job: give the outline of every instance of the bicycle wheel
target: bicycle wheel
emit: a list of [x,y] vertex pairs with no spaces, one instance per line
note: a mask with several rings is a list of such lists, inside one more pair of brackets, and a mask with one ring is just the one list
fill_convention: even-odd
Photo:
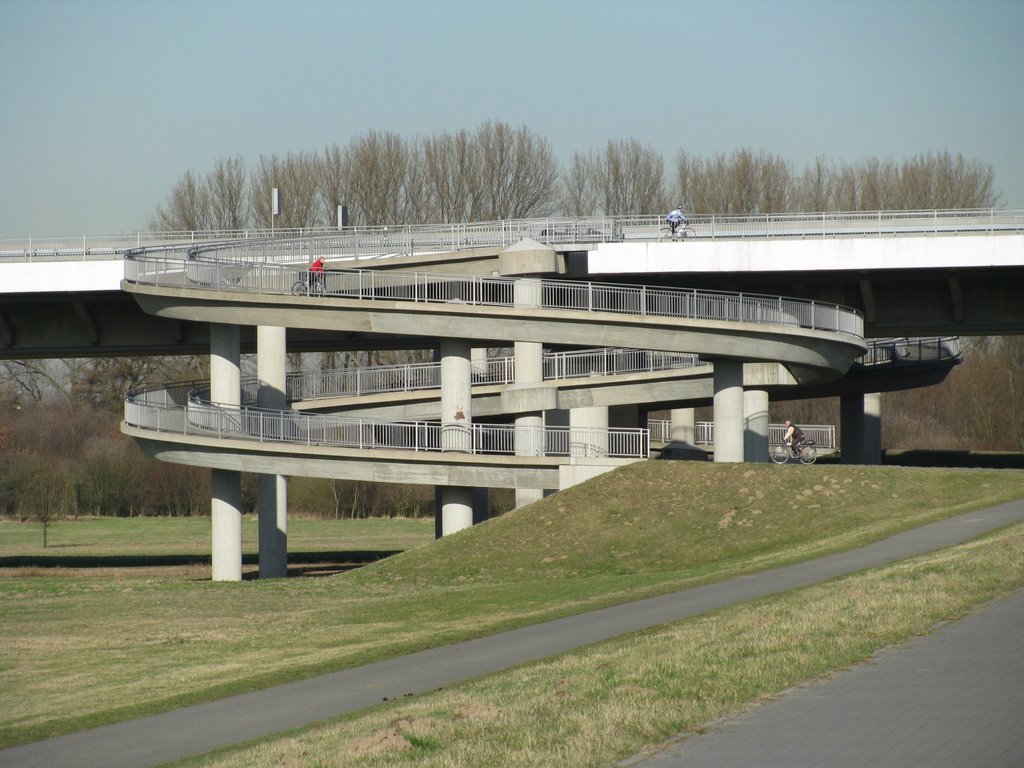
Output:
[[680,236],[684,239],[691,238],[695,237],[695,232],[692,227],[687,226],[680,229],[679,232]]
[[786,446],[782,445],[775,445],[770,448],[769,454],[772,461],[777,464],[783,464],[787,462],[790,456],[790,452]]
[[815,447],[811,446],[803,446],[799,455],[799,459],[802,464],[809,465],[813,464],[816,461],[817,455]]
[[307,281],[301,278],[295,282],[290,290],[293,295],[307,295],[308,291],[307,286]]

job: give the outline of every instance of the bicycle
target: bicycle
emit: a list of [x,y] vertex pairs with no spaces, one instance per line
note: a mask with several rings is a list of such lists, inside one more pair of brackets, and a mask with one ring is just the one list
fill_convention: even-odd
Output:
[[673,234],[671,226],[668,222],[661,224],[659,232],[659,239],[668,239],[672,240],[679,239],[688,239],[696,236],[695,230],[687,223],[680,223]]
[[[306,272],[301,275],[292,286],[291,291],[292,295],[305,295],[303,296],[315,295],[322,296],[325,292],[323,273],[312,273]],[[315,275],[314,279],[310,282],[310,274]]]
[[816,443],[812,440],[805,440],[804,442],[796,446],[795,451],[788,446],[781,444],[771,446],[769,453],[771,460],[777,464],[784,464],[791,460],[796,460],[805,465],[813,464],[817,458]]

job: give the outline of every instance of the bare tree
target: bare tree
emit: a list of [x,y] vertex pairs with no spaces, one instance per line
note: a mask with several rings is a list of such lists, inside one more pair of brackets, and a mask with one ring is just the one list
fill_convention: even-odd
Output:
[[337,212],[339,206],[349,204],[349,195],[344,173],[343,150],[336,144],[332,144],[324,149],[318,163],[318,187],[320,206],[319,220],[328,221],[336,225],[340,225]]
[[296,154],[290,153],[283,158],[277,155],[261,156],[257,167],[252,176],[250,206],[254,225],[270,228],[272,216],[272,189],[279,189],[280,213],[274,220],[274,226],[287,229],[310,228],[322,223],[319,218],[320,210],[317,205],[317,193],[319,182],[319,169],[315,154],[302,152]]
[[561,195],[559,209],[564,213],[571,216],[592,216],[598,209],[598,193],[596,188],[597,168],[597,158],[593,151],[589,153],[574,152],[568,167],[562,175]]
[[209,208],[208,221],[211,228],[222,230],[239,230],[247,227],[250,208],[249,195],[245,165],[240,157],[218,160],[213,170],[206,178],[206,200]]
[[818,156],[810,166],[804,170],[797,183],[793,201],[795,210],[807,212],[820,212],[832,210],[834,205],[837,180],[837,174],[824,157]]
[[67,514],[72,505],[73,487],[70,475],[63,464],[51,462],[38,455],[21,454],[19,463],[20,469],[20,480],[16,492],[16,501],[18,513],[21,517],[38,521],[42,528],[42,544],[44,548],[48,546],[48,534],[51,526]]
[[345,183],[352,208],[353,223],[377,225],[404,223],[412,207],[410,195],[420,193],[412,149],[399,135],[389,132],[372,131],[347,144],[342,154],[340,171]]
[[479,196],[480,206],[473,213],[473,220],[512,218],[523,218],[548,215],[553,209],[558,177],[557,165],[550,143],[524,126],[516,128],[502,122],[486,122],[477,129],[474,139],[479,151],[480,163],[475,181],[481,191]]
[[596,184],[602,211],[608,215],[642,214],[663,207],[665,195],[663,183],[664,163],[660,155],[651,148],[643,146],[635,138],[617,141],[609,141],[602,154],[594,158],[593,167],[597,174]]
[[440,222],[453,223],[472,221],[474,213],[481,208],[482,186],[479,182],[480,174],[480,149],[467,131],[461,130],[454,134],[445,133],[425,138],[422,143],[425,193],[430,203],[430,212]]
[[202,231],[210,228],[209,208],[206,188],[192,171],[187,171],[172,189],[165,207],[158,205],[155,213],[149,226],[155,231]]

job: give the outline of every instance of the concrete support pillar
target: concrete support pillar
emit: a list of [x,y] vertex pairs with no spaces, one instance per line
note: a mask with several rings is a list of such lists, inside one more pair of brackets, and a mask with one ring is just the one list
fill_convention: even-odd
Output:
[[[281,578],[287,576],[287,479],[284,475],[260,474],[258,484],[259,544],[259,578]],[[283,410],[287,408],[286,385],[286,329],[281,327],[258,326],[257,331],[257,375],[258,381],[257,404],[261,407]]]
[[864,395],[859,393],[841,395],[840,401],[840,455],[842,464],[860,464],[864,463],[862,455],[863,451],[864,419]]
[[864,397],[864,463],[872,465],[881,464],[882,445],[882,398],[881,393],[866,393]]
[[696,421],[694,408],[682,408],[670,410],[670,440],[674,443],[679,443],[689,447],[696,447]]
[[744,458],[743,391],[743,367],[742,362],[718,359],[714,361],[714,462],[742,462]]
[[750,390],[743,393],[744,420],[744,461],[749,462],[769,462],[769,400],[768,393],[763,390]]
[[[212,469],[211,480],[212,575],[213,581],[241,581],[241,519],[242,509],[240,472],[230,470]],[[211,343],[210,358],[211,400],[222,405],[238,407],[240,402],[240,333],[237,325],[211,324],[210,331]]]
[[461,486],[440,486],[438,492],[441,513],[440,532],[442,537],[472,526],[474,517],[473,507],[474,501],[474,488]]
[[471,434],[472,408],[471,369],[471,349],[468,342],[456,339],[448,339],[441,342],[441,446],[443,450],[462,451],[472,451]]
[[[515,388],[541,387],[543,383],[543,345],[535,342],[518,342],[514,343]],[[515,418],[515,455],[543,455],[546,451],[544,436],[544,419],[542,411],[520,412]],[[530,504],[543,498],[543,489],[516,488],[516,508]],[[520,281],[515,288],[516,304],[522,302],[524,306],[536,306],[528,302],[534,298],[531,289],[535,281]]]
[[709,453],[703,448],[697,445],[695,410],[691,408],[671,409],[670,416],[670,427],[669,442],[663,447],[660,458],[676,460],[691,460],[706,461]]
[[[441,449],[448,451],[471,451],[473,446],[471,429],[472,417],[471,367],[472,353],[469,342],[457,339],[442,340],[441,351]],[[452,486],[442,486],[438,492],[439,502],[438,513],[441,519],[440,528],[442,537],[473,525],[473,491],[472,487]]]
[[[464,494],[448,495],[446,486],[435,486],[435,509],[439,511],[435,516],[435,538],[440,538],[445,534],[443,522],[444,515],[440,513],[447,502],[450,506],[449,524],[453,523],[465,513],[462,505],[465,501]],[[472,526],[485,521],[489,518],[489,490],[485,488],[472,488]]]
[[607,456],[608,448],[609,408],[605,406],[591,406],[571,409],[569,414],[570,436],[570,454],[574,456]]
[[881,393],[843,395],[840,400],[840,446],[842,463],[874,465],[881,463],[882,440],[881,435]]
[[212,581],[240,581],[242,577],[242,524],[241,476],[239,472],[231,470],[211,469]]

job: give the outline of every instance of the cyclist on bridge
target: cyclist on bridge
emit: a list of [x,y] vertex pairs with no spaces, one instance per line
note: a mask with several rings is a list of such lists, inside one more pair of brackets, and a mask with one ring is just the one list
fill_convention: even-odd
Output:
[[310,278],[310,285],[322,285],[324,277],[324,260],[322,257],[318,257],[311,265],[309,268]]
[[799,454],[800,448],[806,439],[806,436],[799,426],[795,425],[788,418],[784,422],[785,432],[783,438],[783,443],[790,448],[795,457]]
[[666,219],[668,221],[672,235],[674,236],[678,227],[681,223],[685,225],[687,223],[687,219],[683,213],[682,208],[682,203],[679,203],[672,211],[667,214]]

